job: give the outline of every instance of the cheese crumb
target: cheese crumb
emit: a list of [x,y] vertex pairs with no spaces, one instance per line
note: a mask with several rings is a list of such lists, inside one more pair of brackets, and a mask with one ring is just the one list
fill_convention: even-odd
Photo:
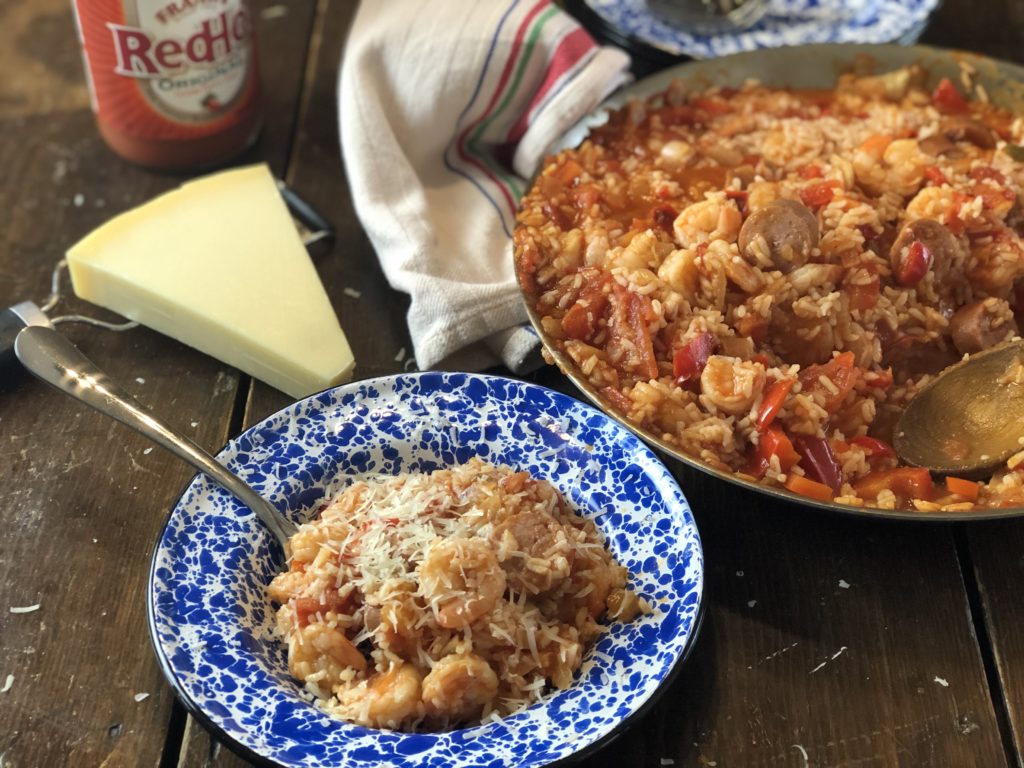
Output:
[[11,614],[26,614],[40,610],[41,604],[33,604],[35,605],[23,606],[12,606],[8,609]]
[[848,589],[850,588],[850,584],[843,579],[839,579],[838,586],[843,589]]
[[747,606],[751,608],[755,607],[757,603],[757,600],[751,600],[747,602]]
[[137,702],[141,702],[148,698],[151,695],[147,692],[139,692],[134,695],[134,700]]
[[936,676],[933,681],[944,687],[949,687],[949,683],[946,679]]
[[152,447],[148,447],[143,450],[143,455],[148,455],[152,452],[153,448]]
[[73,198],[73,205],[76,207],[81,207],[84,203],[84,195],[80,193],[76,193]]
[[261,18],[265,20],[271,20],[283,17],[288,14],[288,10],[287,6],[279,4],[279,5],[270,6],[262,10],[260,13]]
[[15,679],[13,674],[7,674],[4,684],[2,688],[0,688],[0,693],[5,693],[9,691],[13,685],[14,679]]
[[353,288],[349,287],[345,287],[342,292],[349,297],[357,299],[361,297],[361,292]]
[[146,382],[145,378],[140,377],[136,377],[135,381],[140,384],[145,384]]

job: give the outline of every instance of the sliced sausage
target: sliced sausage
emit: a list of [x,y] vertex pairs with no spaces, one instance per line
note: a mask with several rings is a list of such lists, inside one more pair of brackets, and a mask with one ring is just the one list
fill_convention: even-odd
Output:
[[904,271],[905,260],[912,255],[912,246],[915,241],[920,242],[927,250],[931,258],[930,268],[940,280],[944,279],[952,268],[961,263],[964,257],[963,250],[959,242],[949,229],[939,222],[931,219],[919,219],[906,224],[899,233],[890,249],[890,259],[896,276]]
[[996,143],[991,129],[984,123],[974,118],[964,115],[955,115],[944,118],[940,123],[940,132],[948,138],[954,141],[966,141],[982,149],[989,149],[994,148]]
[[958,351],[963,354],[971,354],[989,348],[1017,332],[1017,326],[1007,302],[991,297],[967,304],[955,312],[950,321],[950,330],[953,342]]
[[959,154],[955,142],[943,133],[936,133],[936,134],[919,140],[918,145],[922,152],[935,157]]
[[759,252],[765,251],[775,267],[785,274],[808,262],[814,248],[818,245],[820,233],[816,216],[800,202],[786,199],[778,199],[767,204],[750,215],[740,229],[738,240],[739,250],[748,258],[757,263]]

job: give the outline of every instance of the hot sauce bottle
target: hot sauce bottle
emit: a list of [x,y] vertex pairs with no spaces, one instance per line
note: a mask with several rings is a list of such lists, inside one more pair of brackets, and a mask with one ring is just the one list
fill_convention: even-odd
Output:
[[166,169],[203,168],[224,162],[248,147],[257,137],[262,121],[252,19],[248,0],[73,0],[92,104],[100,133],[108,145],[123,158],[147,166]]

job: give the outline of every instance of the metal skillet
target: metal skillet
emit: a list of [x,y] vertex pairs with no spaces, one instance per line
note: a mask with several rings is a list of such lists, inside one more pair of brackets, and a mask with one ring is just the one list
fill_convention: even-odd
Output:
[[[832,89],[841,73],[854,71],[865,74],[877,74],[913,64],[921,65],[928,74],[927,87],[934,87],[943,76],[958,82],[963,62],[975,69],[974,80],[985,88],[992,102],[1018,114],[1024,114],[1024,67],[967,52],[919,46],[840,44],[823,44],[749,52],[712,60],[688,62],[662,71],[618,91],[593,113],[576,124],[550,148],[552,153],[581,144],[591,129],[606,122],[608,112],[625,104],[629,99],[641,99],[664,90],[677,77],[696,87],[719,86],[740,87],[747,79],[756,79],[769,86],[803,89]],[[819,501],[751,481],[716,468],[685,453],[656,434],[622,417],[594,388],[569,357],[560,352],[543,328],[525,287],[520,283],[530,321],[559,369],[598,407],[668,456],[719,479],[785,502],[862,517],[931,521],[984,520],[1024,516],[1024,507],[989,508],[961,511],[922,512],[911,510],[890,510]]]

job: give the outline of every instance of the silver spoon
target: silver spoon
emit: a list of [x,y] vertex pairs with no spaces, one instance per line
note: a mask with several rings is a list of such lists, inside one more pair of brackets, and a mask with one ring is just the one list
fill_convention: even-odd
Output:
[[232,473],[194,442],[163,424],[147,412],[140,403],[116,384],[62,335],[53,329],[45,326],[29,326],[18,332],[14,347],[16,356],[29,371],[55,388],[139,432],[204,473],[238,498],[256,514],[273,535],[287,557],[289,552],[288,541],[298,528],[239,477]]
[[989,476],[1011,456],[1024,449],[1020,441],[1024,434],[1024,341],[1017,340],[974,354],[967,360],[951,366],[919,392],[904,411],[895,427],[893,445],[898,456],[907,463],[927,468],[935,472],[975,479]]

